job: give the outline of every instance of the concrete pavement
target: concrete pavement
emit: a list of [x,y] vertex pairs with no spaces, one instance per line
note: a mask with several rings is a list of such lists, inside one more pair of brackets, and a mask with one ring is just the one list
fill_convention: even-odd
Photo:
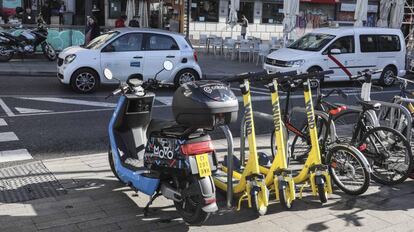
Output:
[[[256,71],[260,71],[262,68],[260,64],[250,63],[246,62],[240,63],[237,61],[232,61],[228,58],[226,59],[222,56],[215,56],[211,54],[207,54],[203,52],[198,52],[199,64],[205,77],[209,79],[219,79],[223,77],[239,73]],[[56,76],[57,71],[56,62],[47,61],[44,57],[30,57],[32,58],[18,59],[14,59],[9,62],[0,63],[0,76],[15,76],[19,75],[26,76]]]
[[[229,231],[375,231],[414,231],[414,204],[412,200],[414,196],[414,181],[410,180],[398,186],[391,187],[379,186],[373,183],[368,192],[361,196],[356,197],[346,196],[338,190],[331,196],[327,204],[321,206],[317,199],[307,192],[302,200],[296,200],[293,207],[290,211],[284,211],[280,205],[273,202],[269,207],[267,215],[258,218],[252,210],[247,209],[245,204],[240,212],[224,210],[224,197],[219,194],[221,211],[214,215],[202,227],[194,227],[186,225],[175,211],[172,202],[161,197],[155,201],[148,217],[144,217],[142,210],[149,198],[143,194],[137,194],[129,188],[122,185],[115,179],[109,168],[106,153],[99,154],[52,159],[37,161],[12,167],[15,171],[22,168],[30,169],[29,165],[43,166],[43,172],[27,172],[26,175],[0,178],[0,188],[8,188],[8,194],[24,192],[32,196],[32,200],[22,202],[6,203],[0,200],[0,232],[11,231],[131,231]],[[260,135],[258,139],[258,146],[268,152],[268,135]],[[49,196],[35,194],[43,191],[42,186],[52,186],[56,190]],[[225,151],[225,140],[217,140],[213,143],[218,151]],[[11,188],[7,183],[14,183],[15,189]],[[0,169],[1,174],[5,169]]]

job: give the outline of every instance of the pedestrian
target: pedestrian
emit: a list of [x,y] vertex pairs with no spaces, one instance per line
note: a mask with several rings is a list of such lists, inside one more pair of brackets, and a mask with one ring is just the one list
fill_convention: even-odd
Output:
[[87,44],[94,39],[100,35],[100,32],[99,25],[98,25],[96,17],[92,16],[91,16],[89,17],[88,17],[86,30],[85,37],[85,44]]
[[242,39],[246,39],[246,36],[248,24],[249,22],[245,16],[246,15],[242,15],[242,21],[240,25],[241,27],[241,36],[244,38]]
[[130,21],[128,26],[131,27],[140,27],[140,23],[139,20],[140,16],[135,15]]
[[115,22],[115,28],[120,28],[125,27],[125,23],[127,19],[127,16],[125,15],[121,15]]
[[59,9],[59,24],[62,25],[64,24],[64,14],[66,11],[66,7],[64,2],[62,0],[61,5]]
[[30,7],[27,7],[25,11],[26,12],[23,12],[22,20],[22,24],[35,24],[35,18]]
[[51,10],[49,6],[48,2],[44,2],[46,3],[41,7],[41,12],[43,19],[46,23],[46,24],[50,25],[51,23]]

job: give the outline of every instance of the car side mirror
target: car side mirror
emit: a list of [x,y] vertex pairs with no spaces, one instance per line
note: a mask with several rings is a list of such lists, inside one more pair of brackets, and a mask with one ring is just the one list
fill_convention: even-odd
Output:
[[115,47],[112,45],[107,45],[103,50],[103,52],[115,52]]
[[330,54],[334,54],[333,55],[337,54],[341,54],[341,50],[339,49],[331,49],[330,52]]

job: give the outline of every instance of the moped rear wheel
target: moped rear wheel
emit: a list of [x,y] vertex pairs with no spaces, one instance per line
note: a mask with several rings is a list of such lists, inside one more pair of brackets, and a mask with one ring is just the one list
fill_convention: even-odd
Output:
[[184,189],[188,189],[186,190],[192,189],[193,192],[190,194],[184,194],[183,200],[179,202],[173,201],[177,211],[186,223],[193,225],[200,225],[204,223],[209,217],[211,213],[204,212],[202,208],[206,205],[204,205],[204,201],[203,194],[198,184],[198,181],[196,177],[192,176],[186,182],[184,186],[181,180],[179,188]]

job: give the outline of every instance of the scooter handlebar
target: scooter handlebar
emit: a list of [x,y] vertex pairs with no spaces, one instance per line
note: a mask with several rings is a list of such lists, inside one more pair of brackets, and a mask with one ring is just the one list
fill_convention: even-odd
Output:
[[299,74],[295,76],[289,77],[285,77],[280,81],[292,81],[301,80],[303,81],[309,79],[320,79],[327,78],[326,75],[332,74],[334,73],[333,70],[329,70],[325,71],[320,71],[316,72]]
[[265,70],[258,72],[251,72],[239,74],[226,78],[221,81],[229,83],[236,82],[241,82],[247,79],[254,79],[259,78],[265,75],[268,75],[267,71]]
[[254,82],[270,82],[274,79],[276,79],[280,78],[293,76],[297,75],[297,71],[288,71],[290,72],[285,72],[267,73],[264,75],[257,78],[255,77],[249,78],[249,81]]

